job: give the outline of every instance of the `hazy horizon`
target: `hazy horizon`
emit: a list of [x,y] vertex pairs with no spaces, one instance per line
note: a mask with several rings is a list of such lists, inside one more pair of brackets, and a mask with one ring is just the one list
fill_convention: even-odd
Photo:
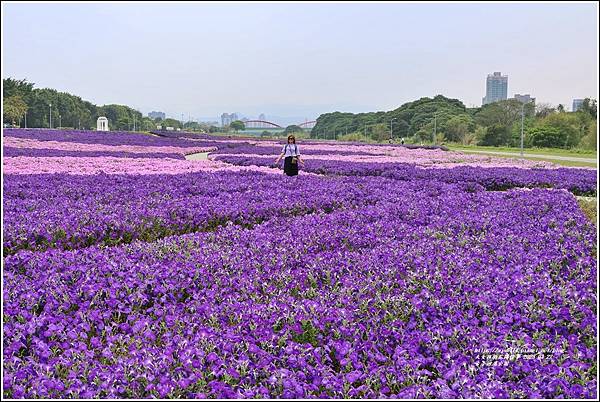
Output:
[[161,111],[174,118],[217,118],[224,112],[237,112],[250,118],[262,114],[292,119],[298,117],[312,119],[327,111],[366,112],[393,109],[407,102],[440,94],[461,100],[467,107],[480,106],[487,75],[497,70],[509,76],[508,95],[530,94],[539,102],[565,105],[570,111],[573,98],[598,97],[597,3],[573,4],[401,4],[230,4],[34,4],[2,3],[3,33],[2,78],[26,79],[39,88],[47,87],[74,94],[98,105],[114,103],[131,106],[143,112]]

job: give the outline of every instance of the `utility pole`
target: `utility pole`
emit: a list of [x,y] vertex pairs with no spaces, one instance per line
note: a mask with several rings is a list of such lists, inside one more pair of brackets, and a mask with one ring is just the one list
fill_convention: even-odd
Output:
[[390,121],[390,139],[393,139],[393,121],[397,118],[392,118]]
[[51,130],[52,128],[52,120],[51,109],[52,105],[50,103],[49,105],[50,109],[48,110],[50,111],[49,116],[49,126]]
[[24,125],[25,123],[25,127],[24,127],[26,130],[27,126],[27,112],[25,112],[25,116],[24,117],[25,121]]
[[522,104],[521,123],[521,132],[520,151],[520,155],[523,160],[523,154],[524,130],[524,109],[525,103]]

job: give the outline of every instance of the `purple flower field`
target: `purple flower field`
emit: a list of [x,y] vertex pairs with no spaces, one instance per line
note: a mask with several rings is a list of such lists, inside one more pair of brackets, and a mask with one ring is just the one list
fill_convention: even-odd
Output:
[[237,172],[226,176],[207,173],[182,174],[170,177],[165,175],[100,175],[74,176],[57,174],[47,175],[8,175],[4,183],[4,254],[12,254],[21,249],[44,250],[48,248],[74,249],[96,244],[115,245],[139,239],[150,241],[166,236],[208,230],[230,223],[238,225],[253,225],[278,215],[288,216],[372,204],[391,197],[396,189],[392,180],[365,180],[349,177],[340,179],[313,177],[300,177],[293,183],[280,176]]
[[[573,193],[596,195],[595,170],[465,166],[425,169],[405,164],[330,161],[323,152],[306,167],[314,173],[291,177],[259,171],[203,171],[181,174],[91,174],[63,173],[5,174],[3,192],[3,390],[5,398],[582,398],[597,398],[597,242],[595,225],[582,212]],[[241,165],[248,162],[225,154],[257,146],[250,143],[200,137],[200,141],[118,133],[100,139],[105,133],[5,130],[4,137],[71,143],[122,146],[174,147],[216,146],[216,159]],[[72,157],[51,152],[92,152],[54,149],[48,154],[22,144],[20,158]],[[140,153],[160,166],[185,160]],[[264,166],[262,157],[250,164]]]
[[[327,175],[368,176],[379,176],[403,181],[422,180],[430,180],[451,183],[476,183],[490,190],[503,190],[517,187],[536,188],[534,187],[564,188],[578,195],[586,195],[595,196],[597,191],[596,171],[591,169],[558,168],[554,169],[525,169],[517,167],[483,167],[461,166],[450,168],[441,168],[423,169],[409,164],[393,163],[381,163],[359,162],[350,163],[324,159],[311,159],[305,169],[310,172]],[[213,159],[242,166],[271,166],[272,161],[264,158],[236,156],[231,156],[217,153]]]

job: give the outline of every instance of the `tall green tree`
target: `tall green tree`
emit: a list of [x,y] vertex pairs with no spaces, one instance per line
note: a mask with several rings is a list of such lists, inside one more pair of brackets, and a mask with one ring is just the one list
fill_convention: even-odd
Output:
[[556,109],[552,107],[549,103],[537,103],[535,107],[535,117],[542,118],[547,116],[557,111],[556,110]]
[[579,111],[589,114],[593,119],[597,119],[597,102],[595,99],[585,98],[581,106],[580,107]]
[[533,128],[528,131],[528,136],[532,146],[537,147],[560,148],[565,148],[568,138],[566,133],[555,127],[547,126],[539,126]]
[[536,122],[536,127],[546,127],[555,129],[560,132],[560,136],[554,136],[554,141],[558,141],[558,137],[565,142],[554,144],[558,147],[563,148],[569,148],[576,147],[579,143],[580,139],[585,135],[585,125],[578,117],[577,113],[569,113],[564,112],[552,114]]
[[20,95],[14,95],[3,99],[3,119],[5,122],[9,122],[14,125],[21,120],[24,116],[27,111],[28,107]]
[[27,103],[30,99],[33,89],[35,83],[30,83],[25,79],[20,80],[16,80],[11,78],[3,79],[3,98],[6,98],[18,95]]
[[409,135],[410,124],[405,120],[403,119],[398,120],[400,121],[394,121],[392,125],[392,129],[393,137],[395,138],[408,137]]
[[301,132],[303,132],[303,130],[300,126],[296,125],[288,125],[284,131],[285,136],[286,135]]
[[181,128],[181,122],[178,120],[170,118],[165,118],[161,123],[163,130],[166,130],[166,127],[172,127],[176,129],[179,128]]
[[486,128],[487,129],[478,144],[478,145],[491,146],[501,146],[506,144],[509,142],[511,134],[510,128],[502,124],[494,124]]
[[239,120],[237,120],[232,122],[231,121],[230,127],[237,132],[237,131],[244,130],[245,128],[245,123]]
[[459,115],[453,116],[447,120],[443,132],[445,136],[446,140],[454,142],[462,142],[465,136],[470,132],[474,130],[475,126],[474,120],[470,115],[466,114]]
[[593,120],[588,128],[586,134],[582,138],[579,145],[585,149],[597,150],[597,143],[598,139],[597,130],[597,121]]
[[485,105],[480,111],[475,114],[475,119],[477,123],[485,127],[489,127],[495,125],[502,125],[506,127],[511,127],[515,121],[521,120],[522,109],[524,112],[525,116],[533,116],[535,112],[535,107],[533,103],[524,104],[519,101],[514,99],[508,99],[510,100],[500,101]]
[[384,123],[380,123],[380,124],[373,125],[371,128],[370,136],[373,140],[381,142],[388,140],[390,137],[390,133],[389,126]]
[[[519,119],[512,124],[511,130],[511,134],[510,139],[507,145],[514,147],[520,147],[521,139],[521,120]],[[529,129],[535,127],[536,123],[536,118],[532,116],[524,117],[523,124],[523,131],[524,147],[529,147],[530,145],[527,139],[527,133]]]

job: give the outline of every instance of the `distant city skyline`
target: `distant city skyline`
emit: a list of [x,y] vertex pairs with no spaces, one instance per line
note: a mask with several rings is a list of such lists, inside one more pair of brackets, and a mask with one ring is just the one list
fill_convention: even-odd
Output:
[[[282,116],[268,115],[261,113],[257,116],[237,112],[229,113],[225,112],[218,116],[185,116],[185,122],[190,121],[200,123],[210,123],[216,125],[222,126],[223,123],[228,124],[235,120],[261,120],[275,123],[286,126],[293,124],[298,124],[308,122],[315,120],[318,116],[308,117],[310,116]],[[162,116],[157,114],[162,112],[153,112],[146,114],[150,117],[154,119],[158,117],[174,119],[181,122],[181,116],[171,115]]]
[[584,99],[573,99],[572,107],[572,111],[576,111],[580,108],[584,101]]
[[164,119],[166,118],[166,114],[163,112],[157,111],[153,111],[148,113],[148,117],[155,119],[159,118]]
[[495,72],[492,74],[488,74],[486,81],[486,94],[482,101],[482,105],[484,105],[504,100],[507,100],[508,94],[508,76],[504,75],[500,72]]
[[[179,120],[182,116],[206,116],[218,121],[222,113],[235,110],[247,116],[272,116],[314,118],[323,113],[338,111],[355,113],[392,110],[407,102],[438,95],[459,99],[468,107],[480,106],[487,74],[498,70],[510,77],[509,94],[532,94],[538,103],[571,105],[573,99],[598,97],[597,32],[598,5],[594,3],[412,3],[354,3],[350,4],[304,3],[201,4],[33,3],[3,3],[3,78],[27,79],[39,88],[47,87],[71,93],[98,105],[116,103],[131,106],[145,114],[158,109]],[[503,23],[490,25],[490,16]],[[551,46],[539,42],[551,39]]]

